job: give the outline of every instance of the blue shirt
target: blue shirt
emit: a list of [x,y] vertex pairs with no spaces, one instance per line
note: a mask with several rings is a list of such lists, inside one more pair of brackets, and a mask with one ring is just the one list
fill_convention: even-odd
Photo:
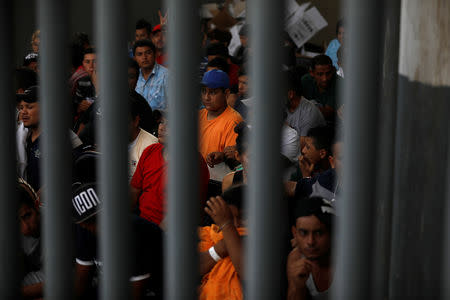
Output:
[[160,110],[165,110],[167,106],[166,99],[168,83],[168,70],[164,67],[156,63],[155,64],[152,71],[147,80],[145,80],[141,69],[135,90],[135,91],[144,97],[147,101],[153,110],[157,109]]
[[338,63],[337,52],[341,45],[339,41],[337,39],[333,39],[329,44],[329,45],[325,53],[326,55],[330,57],[333,63],[333,66],[337,69],[339,69]]

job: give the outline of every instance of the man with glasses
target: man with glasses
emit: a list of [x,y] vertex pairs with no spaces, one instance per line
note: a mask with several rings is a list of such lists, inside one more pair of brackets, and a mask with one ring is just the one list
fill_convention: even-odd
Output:
[[[235,148],[237,134],[234,131],[234,127],[243,120],[239,113],[227,105],[227,98],[230,92],[229,87],[229,77],[224,71],[214,69],[205,73],[202,80],[202,102],[204,107],[199,113],[199,128],[200,152],[205,159],[209,167],[212,168],[228,159],[234,159],[234,151],[226,151]],[[221,181],[223,177],[219,175],[217,179]]]

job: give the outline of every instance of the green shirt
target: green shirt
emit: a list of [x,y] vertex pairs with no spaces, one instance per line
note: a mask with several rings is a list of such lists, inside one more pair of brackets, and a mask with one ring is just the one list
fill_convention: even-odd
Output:
[[315,100],[324,106],[327,105],[331,107],[336,110],[340,106],[339,95],[339,88],[343,86],[343,80],[338,77],[340,76],[334,75],[334,76],[330,83],[330,87],[322,93],[320,93],[314,78],[309,74],[305,74],[301,79],[302,90],[303,96],[307,99],[311,100]]

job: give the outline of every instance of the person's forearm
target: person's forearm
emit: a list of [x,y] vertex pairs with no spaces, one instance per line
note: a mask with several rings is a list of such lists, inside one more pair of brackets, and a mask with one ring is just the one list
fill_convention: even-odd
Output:
[[306,300],[307,298],[307,294],[306,287],[300,287],[299,284],[294,283],[290,281],[289,280],[288,287],[287,296],[287,300]]
[[236,271],[241,278],[243,278],[243,270],[241,262],[243,253],[242,240],[234,225],[231,223],[227,224],[222,230],[223,235],[227,250],[228,250],[228,254],[234,266]]
[[207,273],[213,268],[216,263],[211,257],[209,253],[209,251],[204,251],[199,254],[200,270],[200,276],[204,276]]

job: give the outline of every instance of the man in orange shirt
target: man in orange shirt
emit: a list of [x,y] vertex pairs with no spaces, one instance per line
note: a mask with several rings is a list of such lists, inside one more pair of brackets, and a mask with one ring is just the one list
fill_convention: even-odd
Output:
[[234,131],[234,127],[243,120],[239,113],[227,105],[227,98],[230,92],[229,87],[229,77],[224,71],[214,69],[205,73],[202,80],[202,100],[204,107],[199,113],[199,128],[200,152],[205,159],[209,167],[213,168],[214,166],[223,162],[227,159],[234,159],[234,147],[236,143],[236,139],[237,135]]

